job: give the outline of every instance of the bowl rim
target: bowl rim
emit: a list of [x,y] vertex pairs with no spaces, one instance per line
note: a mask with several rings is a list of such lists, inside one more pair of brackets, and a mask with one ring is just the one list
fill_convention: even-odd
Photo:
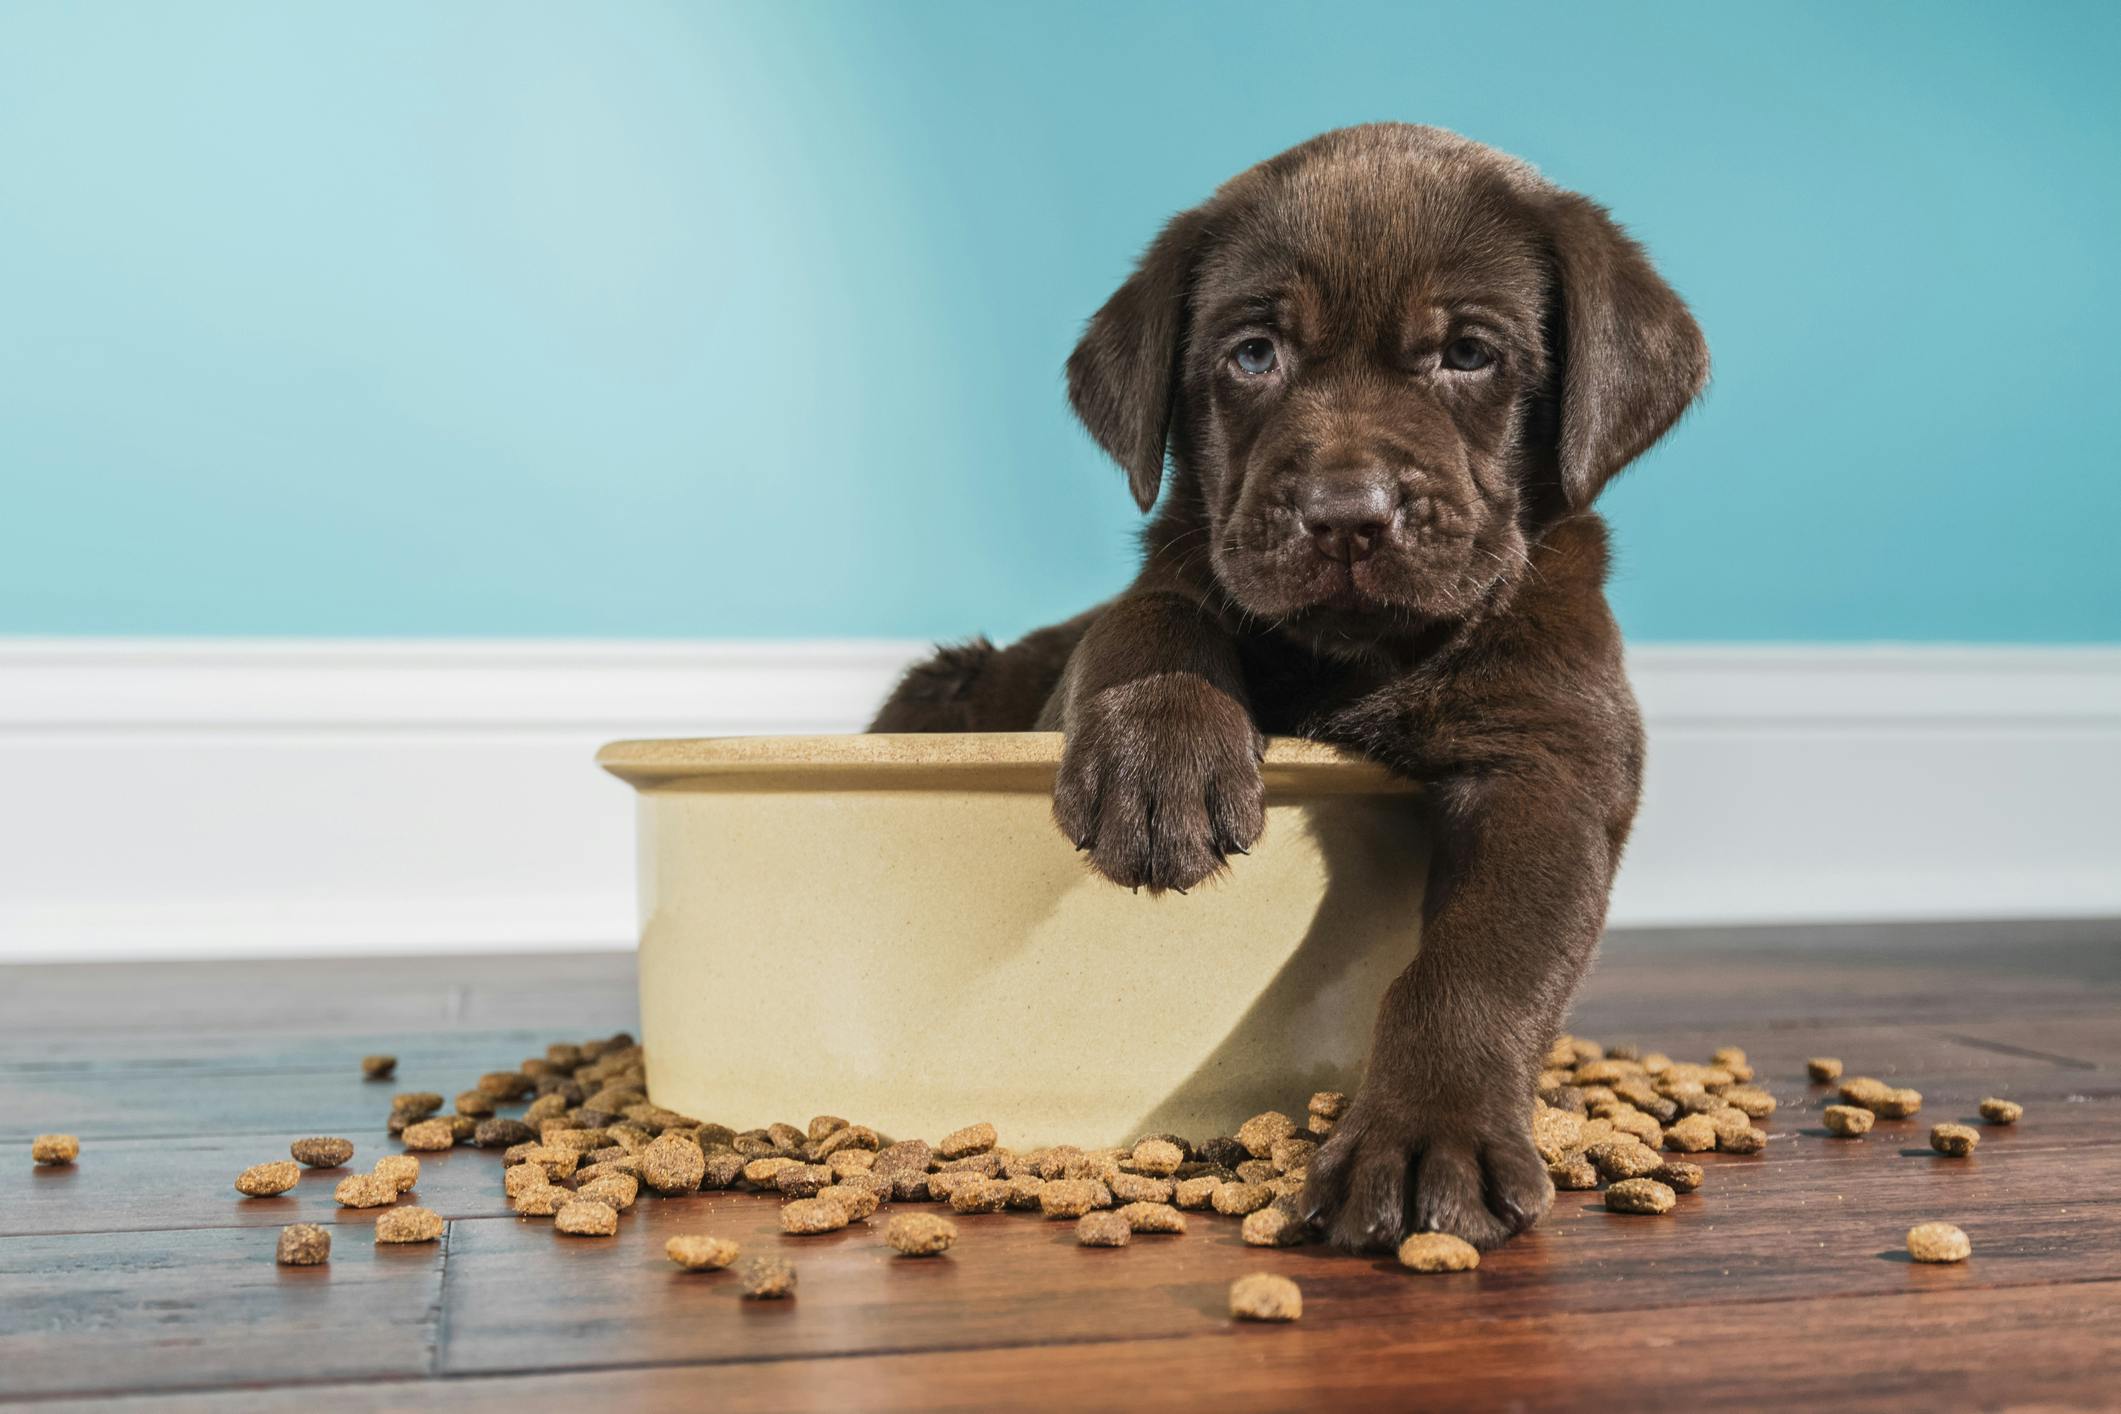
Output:
[[[1058,732],[893,734],[859,733],[618,740],[601,747],[595,759],[604,770],[642,791],[917,789],[1050,791],[1060,762],[1064,736]],[[1261,770],[1269,794],[1405,794],[1419,789],[1365,757],[1325,743],[1290,737],[1268,738]]]

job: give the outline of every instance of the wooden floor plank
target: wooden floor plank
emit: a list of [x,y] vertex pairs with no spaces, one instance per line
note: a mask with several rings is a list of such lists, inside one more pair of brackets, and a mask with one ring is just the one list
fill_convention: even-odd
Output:
[[438,1244],[377,1248],[364,1230],[338,1234],[329,1266],[295,1269],[274,1264],[274,1228],[0,1238],[0,1397],[425,1374],[431,1366],[439,1328],[442,1254]]

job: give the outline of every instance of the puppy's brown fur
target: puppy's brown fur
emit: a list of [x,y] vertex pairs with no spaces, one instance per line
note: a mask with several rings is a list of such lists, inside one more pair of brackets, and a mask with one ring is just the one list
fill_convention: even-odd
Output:
[[1259,835],[1263,735],[1291,732],[1351,747],[1426,785],[1435,824],[1422,946],[1384,1001],[1361,1093],[1310,1167],[1307,1208],[1332,1239],[1351,1247],[1389,1246],[1410,1230],[1442,1230],[1488,1246],[1535,1222],[1554,1191],[1525,1131],[1537,1068],[1601,932],[1610,884],[1638,802],[1643,737],[1605,596],[1606,530],[1589,508],[1604,483],[1663,435],[1705,384],[1707,348],[1685,307],[1599,206],[1550,185],[1523,163],[1437,129],[1379,124],[1329,133],[1247,171],[1165,228],[1131,277],[1093,318],[1068,366],[1073,405],[1150,510],[1142,572],[1120,598],[1000,651],[976,641],[913,669],[875,722],[876,731],[1053,729],[1067,733],[1054,810],[1061,829],[1116,883],[1182,891],[1214,874]]

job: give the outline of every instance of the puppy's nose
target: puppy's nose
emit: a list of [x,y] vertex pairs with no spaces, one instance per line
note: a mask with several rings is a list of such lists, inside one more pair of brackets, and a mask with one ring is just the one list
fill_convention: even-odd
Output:
[[1328,558],[1350,564],[1369,558],[1380,545],[1396,510],[1392,486],[1380,479],[1366,477],[1357,479],[1330,479],[1306,488],[1297,507],[1302,525],[1318,552]]

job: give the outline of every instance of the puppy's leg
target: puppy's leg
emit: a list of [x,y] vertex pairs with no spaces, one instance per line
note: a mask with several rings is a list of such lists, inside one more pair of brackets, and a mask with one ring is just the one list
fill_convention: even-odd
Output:
[[1137,590],[1109,605],[1082,638],[1047,716],[1067,734],[1055,795],[1055,821],[1103,875],[1128,887],[1186,890],[1223,868],[1228,855],[1249,849],[1264,823],[1260,764],[1265,742],[1251,715],[1235,645],[1190,599],[1177,593]]
[[1551,1204],[1554,1189],[1527,1133],[1538,1065],[1600,936],[1617,843],[1610,798],[1564,770],[1458,776],[1432,783],[1440,838],[1418,957],[1392,985],[1380,1011],[1369,1067],[1356,1099],[1310,1165],[1304,1210],[1332,1241],[1355,1250],[1394,1245],[1409,1231],[1445,1231],[1485,1248],[1535,1223]]
[[1092,610],[1071,620],[1029,633],[1008,648],[998,648],[983,637],[939,648],[934,656],[909,668],[868,729],[871,733],[902,733],[1031,730],[1060,679],[1070,655],[1100,610]]

